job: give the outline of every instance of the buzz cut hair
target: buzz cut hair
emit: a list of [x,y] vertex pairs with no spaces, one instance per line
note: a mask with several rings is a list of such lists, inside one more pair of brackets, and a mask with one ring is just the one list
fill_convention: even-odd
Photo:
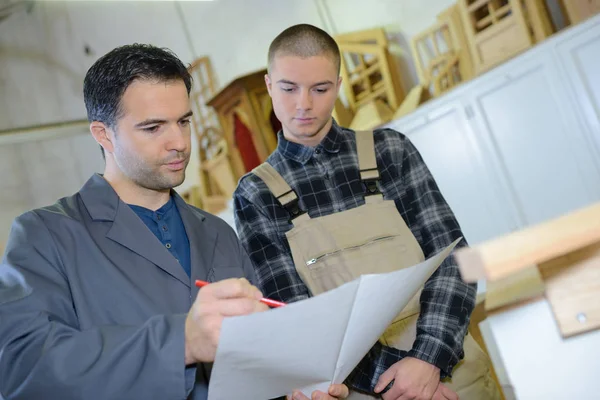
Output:
[[340,70],[341,58],[339,48],[335,40],[325,31],[315,26],[308,24],[299,24],[290,27],[281,32],[272,42],[269,47],[268,56],[268,73],[270,73],[276,56],[294,56],[304,58],[319,56],[323,56],[330,57],[336,67],[339,76]]

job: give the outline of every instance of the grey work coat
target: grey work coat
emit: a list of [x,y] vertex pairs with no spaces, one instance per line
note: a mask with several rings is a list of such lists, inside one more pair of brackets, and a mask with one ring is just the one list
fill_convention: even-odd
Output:
[[222,220],[187,204],[175,193],[175,199],[188,235],[191,249],[191,279],[170,253],[100,175],[94,175],[77,194],[60,200],[52,206],[27,212],[15,219],[0,268],[0,399],[70,399],[101,400],[122,399],[133,400],[206,399],[210,366],[206,364],[186,368],[184,361],[184,328],[186,315],[199,289],[190,283],[197,279],[213,281],[231,277],[245,277],[254,282],[251,263],[232,229]]

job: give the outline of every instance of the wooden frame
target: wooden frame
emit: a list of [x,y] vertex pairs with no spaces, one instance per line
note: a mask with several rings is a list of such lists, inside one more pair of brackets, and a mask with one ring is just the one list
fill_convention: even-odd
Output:
[[[266,116],[272,111],[272,105],[270,101],[264,101],[269,95],[263,78],[268,71],[264,69],[236,78],[208,101],[207,105],[214,107],[217,113],[220,123],[223,128],[223,135],[227,144],[233,173],[236,180],[247,172],[244,166],[242,156],[236,145],[234,136],[235,132],[234,119],[239,118],[249,130],[259,159],[262,163],[277,146],[276,132],[274,132]],[[268,106],[268,111],[264,108]]]
[[430,88],[430,92],[436,97],[449,90],[461,82],[471,79],[473,75],[473,65],[459,11],[457,5],[447,9],[438,15],[438,22],[431,27],[415,36],[411,41],[411,48],[417,71],[421,84]]
[[566,338],[600,328],[600,202],[593,205],[552,220],[482,244],[474,247],[461,249],[455,253],[461,274],[467,282],[475,282],[481,279],[488,279],[488,297],[494,298],[493,304],[489,305],[487,309],[509,307],[544,295],[550,304],[562,336]]
[[398,108],[404,97],[404,91],[401,85],[399,72],[394,59],[388,50],[388,39],[383,28],[373,28],[365,30],[336,35],[335,39],[340,49],[341,57],[341,73],[343,81],[345,96],[348,102],[348,108],[351,114],[355,115],[361,107],[371,103],[376,99],[380,99],[393,110]]
[[525,17],[523,4],[521,0],[459,0],[459,5],[476,73],[479,74],[497,65],[532,46],[534,41],[529,31],[529,27]]
[[443,57],[430,64],[429,68],[433,90],[433,95],[437,97],[438,96],[454,87],[462,81],[460,73],[459,56],[453,52],[449,52]]
[[[200,205],[209,212],[218,212],[225,208],[226,198],[222,192],[220,182],[223,178],[222,176],[216,177],[211,174],[212,170],[206,168],[214,157],[218,156],[221,151],[221,142],[223,138],[222,128],[215,110],[205,103],[216,93],[217,84],[209,57],[205,56],[196,59],[188,69],[194,81],[190,95],[192,109],[194,113],[192,117],[192,128],[197,139],[199,163],[199,185],[196,191],[191,192],[189,198],[196,202],[200,201]],[[223,161],[229,163],[228,158]],[[221,164],[226,168],[231,167]]]
[[[339,47],[342,54],[341,73],[343,79],[345,92],[351,111],[355,113],[362,106],[376,99],[381,99],[394,110],[398,108],[403,94],[398,89],[398,84],[393,77],[389,62],[388,52],[386,48],[376,45],[354,44],[340,43]],[[356,60],[356,62],[349,61]]]
[[462,81],[470,80],[475,75],[474,71],[473,62],[469,49],[468,40],[463,23],[460,10],[458,5],[454,3],[454,5],[441,12],[437,17],[438,21],[448,24],[454,51],[458,54],[460,74]]

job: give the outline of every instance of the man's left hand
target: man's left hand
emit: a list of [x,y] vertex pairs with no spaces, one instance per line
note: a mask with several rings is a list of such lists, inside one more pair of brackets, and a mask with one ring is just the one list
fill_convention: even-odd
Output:
[[437,388],[440,383],[440,372],[439,368],[431,364],[413,357],[406,357],[395,364],[382,374],[375,388],[375,392],[379,393],[385,389],[392,380],[394,380],[393,386],[385,393],[381,396],[385,400],[431,400],[436,392]]
[[349,394],[349,390],[347,386],[343,384],[334,384],[329,387],[328,393],[324,393],[320,391],[313,391],[311,398],[309,398],[301,392],[297,391],[293,393],[291,399],[288,395],[288,399],[299,400],[328,400],[343,399],[347,398]]

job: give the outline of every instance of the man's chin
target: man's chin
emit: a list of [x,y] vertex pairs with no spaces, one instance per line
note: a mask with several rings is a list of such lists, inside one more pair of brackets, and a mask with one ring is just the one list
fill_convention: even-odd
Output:
[[295,136],[301,138],[312,138],[318,135],[318,131],[313,128],[309,129],[296,129],[294,133]]

